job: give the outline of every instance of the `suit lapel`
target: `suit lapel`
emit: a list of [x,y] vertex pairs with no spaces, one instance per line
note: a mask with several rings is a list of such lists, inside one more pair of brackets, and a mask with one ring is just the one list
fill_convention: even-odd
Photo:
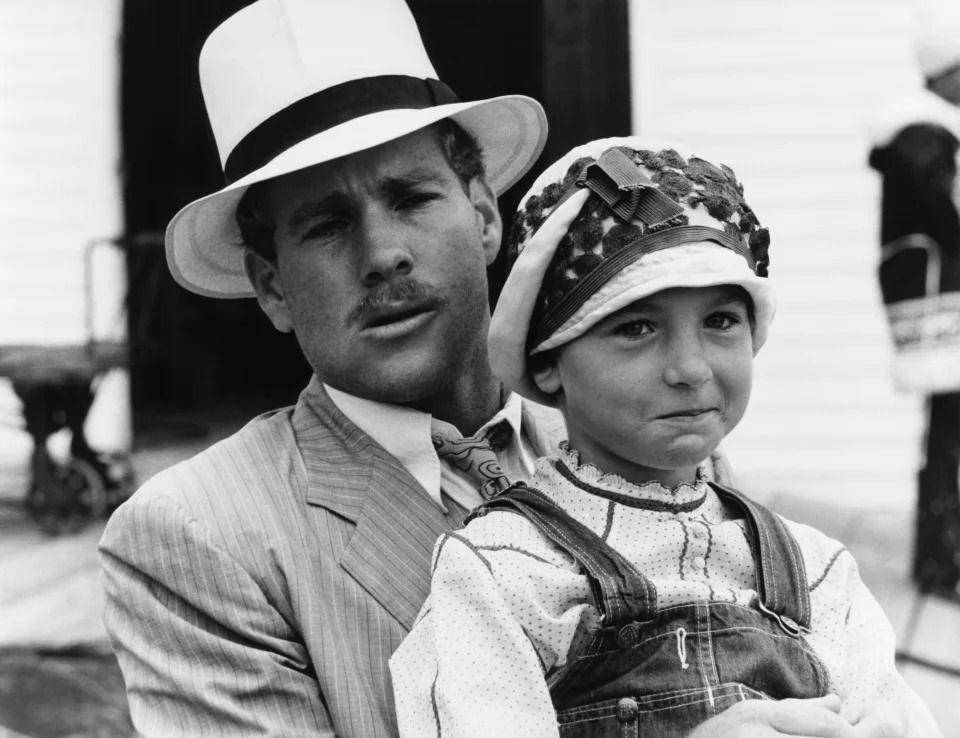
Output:
[[324,507],[354,522],[356,526],[341,556],[340,566],[408,630],[411,626],[429,592],[431,559],[434,543],[441,534],[459,525],[459,514],[445,515],[401,464],[340,412],[315,377],[303,394],[294,416],[294,427],[306,467],[308,485],[307,504]]
[[344,552],[340,564],[383,605],[407,630],[411,627],[430,589],[431,560],[434,545],[440,535],[460,525],[460,516],[446,516],[393,457],[380,450],[380,456],[375,463],[367,498],[355,532]]

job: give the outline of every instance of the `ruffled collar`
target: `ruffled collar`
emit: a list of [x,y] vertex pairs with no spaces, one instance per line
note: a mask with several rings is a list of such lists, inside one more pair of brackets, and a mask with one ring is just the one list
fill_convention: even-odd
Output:
[[633,483],[616,474],[603,472],[599,467],[589,463],[581,464],[578,453],[564,440],[560,445],[560,454],[546,460],[554,474],[558,474],[590,493],[616,500],[628,505],[632,504],[644,507],[662,507],[666,510],[690,510],[698,507],[705,501],[709,487],[703,466],[697,468],[695,479],[691,482],[683,483],[674,488],[669,487],[656,480],[638,484]]

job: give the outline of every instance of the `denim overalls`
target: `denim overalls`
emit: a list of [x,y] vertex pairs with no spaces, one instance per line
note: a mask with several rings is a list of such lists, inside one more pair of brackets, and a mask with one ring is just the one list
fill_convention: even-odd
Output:
[[656,587],[594,532],[575,520],[539,491],[517,484],[478,508],[474,515],[498,508],[523,514],[557,545],[577,560],[588,578],[600,619],[600,626],[549,682],[562,738],[612,736],[681,737],[738,701],[753,699],[811,698],[828,694],[827,672],[802,637],[810,625],[810,603],[803,557],[796,540],[777,516],[733,490],[712,483],[719,496],[744,512],[756,567],[759,610],[728,603],[700,602],[658,609]]

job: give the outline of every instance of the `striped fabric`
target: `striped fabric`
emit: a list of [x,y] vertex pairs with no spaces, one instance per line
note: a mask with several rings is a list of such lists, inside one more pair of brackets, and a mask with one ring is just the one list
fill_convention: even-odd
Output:
[[[153,477],[112,516],[101,542],[102,573],[107,597],[105,621],[125,677],[134,724],[143,735],[394,736],[397,732],[387,661],[405,636],[428,593],[431,550],[439,534],[460,525],[461,511],[445,515],[396,460],[354,425],[333,404],[315,379],[305,390],[296,406],[257,417],[238,433],[206,451]],[[540,455],[553,449],[562,432],[562,421],[555,412],[525,404],[524,423]]]

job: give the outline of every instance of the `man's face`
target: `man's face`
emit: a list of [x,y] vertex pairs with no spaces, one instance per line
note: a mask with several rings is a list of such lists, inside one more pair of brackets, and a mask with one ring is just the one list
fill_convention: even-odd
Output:
[[486,269],[499,248],[501,229],[494,196],[478,177],[466,189],[453,171],[434,133],[424,129],[383,145],[273,180],[265,196],[275,224],[276,265],[248,252],[247,268],[261,305],[279,331],[294,330],[305,355],[322,381],[356,396],[388,402],[412,402],[444,391],[479,362],[486,367],[486,334],[489,320]]
[[579,452],[582,460],[638,483],[654,479],[673,485],[690,480],[697,465],[708,457],[743,417],[752,385],[752,340],[748,310],[741,293],[729,287],[668,289],[645,298],[607,317],[582,336],[557,349],[553,366],[537,374],[537,384],[547,392],[562,391],[561,408],[565,417],[571,446]]

